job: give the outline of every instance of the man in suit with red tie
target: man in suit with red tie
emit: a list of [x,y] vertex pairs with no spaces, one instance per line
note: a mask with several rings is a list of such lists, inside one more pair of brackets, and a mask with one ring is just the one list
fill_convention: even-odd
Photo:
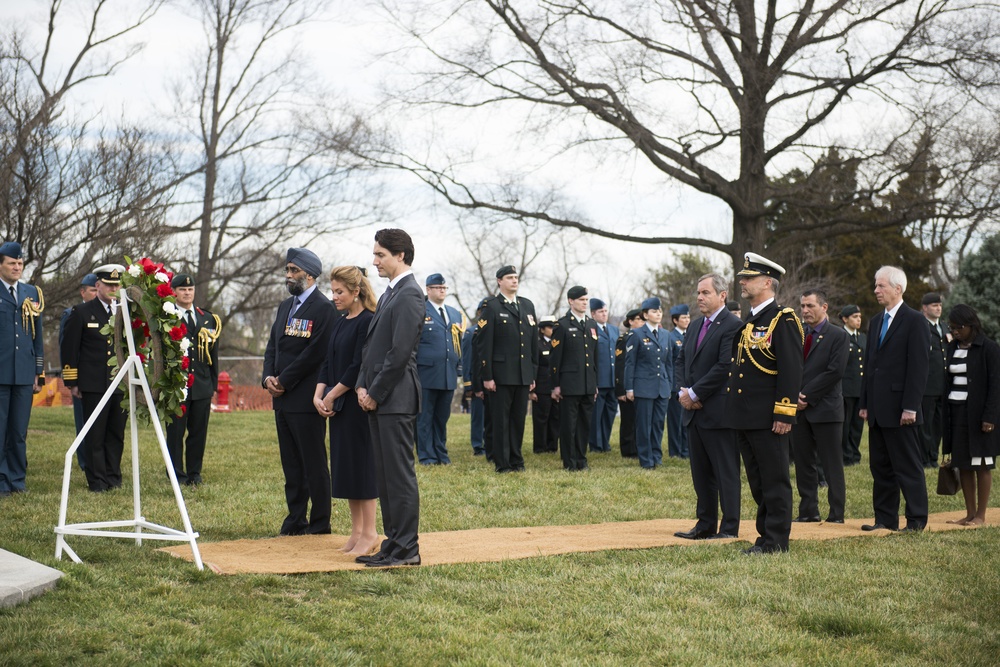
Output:
[[363,344],[361,365],[356,386],[359,405],[368,413],[385,538],[376,554],[356,557],[356,561],[372,568],[419,566],[421,562],[418,543],[419,497],[414,464],[413,444],[415,421],[420,408],[421,390],[417,367],[417,349],[424,321],[424,295],[411,270],[415,250],[411,237],[402,229],[381,229],[375,235],[373,264],[381,277],[390,279],[387,291],[380,299]]
[[[285,478],[285,491],[288,513],[280,530],[280,535],[330,534],[331,481],[326,455],[326,421],[313,406],[313,396],[320,367],[327,349],[330,329],[337,314],[333,304],[318,288],[315,280],[322,272],[322,263],[314,253],[304,248],[289,248],[285,265],[286,285],[291,297],[280,303],[265,351],[262,385],[272,396],[281,462]],[[312,506],[307,521],[307,510],[311,500]]]
[[905,304],[902,299],[907,283],[906,274],[899,267],[883,266],[875,274],[875,297],[884,310],[870,320],[865,363],[865,372],[858,412],[869,424],[870,469],[873,477],[873,494],[874,524],[863,525],[862,529],[868,531],[881,529],[898,530],[900,492],[906,502],[906,531],[920,531],[927,525],[928,503],[919,428],[922,423],[921,407],[928,371],[929,328],[922,315]]
[[[696,513],[698,521],[691,531],[674,533],[679,537],[694,540],[732,538],[739,536],[741,496],[739,452],[734,433],[725,423],[726,387],[732,360],[733,338],[741,328],[742,322],[726,308],[727,288],[726,279],[712,272],[700,278],[697,287],[697,307],[703,316],[692,323],[674,366],[674,389],[683,410],[682,421],[687,430],[692,479],[697,497]],[[718,518],[720,504],[722,513],[721,526]]]
[[846,491],[844,478],[842,440],[843,434],[844,406],[841,383],[847,364],[849,349],[849,335],[842,329],[830,324],[827,313],[828,301],[824,292],[813,288],[804,292],[800,299],[802,321],[806,326],[802,385],[797,404],[797,421],[792,430],[793,454],[796,472],[796,484],[800,497],[799,513],[794,522],[819,522],[817,457],[823,468],[828,485],[829,512],[826,522],[843,523]]

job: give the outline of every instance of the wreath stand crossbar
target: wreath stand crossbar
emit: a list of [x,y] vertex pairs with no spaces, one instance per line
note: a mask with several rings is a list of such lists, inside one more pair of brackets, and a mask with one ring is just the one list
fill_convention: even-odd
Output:
[[[155,403],[141,361],[136,352],[131,326],[125,326],[124,331],[129,354],[96,408],[66,453],[58,525],[53,529],[57,536],[55,558],[60,561],[64,552],[76,563],[83,562],[66,542],[66,535],[134,539],[139,546],[143,539],[189,542],[195,563],[199,571],[204,569],[197,543],[198,533],[193,530],[182,493],[172,465],[162,427],[156,415]],[[71,474],[76,452],[115,390],[127,376],[128,381],[131,436],[134,517],[129,520],[107,521],[67,524],[66,520]],[[151,420],[184,527],[183,531],[146,521],[141,512],[138,429],[135,417],[136,387],[140,388],[152,415]],[[128,324],[127,297],[123,289],[116,316]],[[132,528],[132,531],[108,530],[116,528]]]

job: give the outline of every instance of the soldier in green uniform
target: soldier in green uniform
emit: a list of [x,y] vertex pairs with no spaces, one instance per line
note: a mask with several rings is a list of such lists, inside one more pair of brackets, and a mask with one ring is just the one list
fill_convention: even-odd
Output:
[[789,433],[795,421],[798,396],[801,387],[803,360],[803,328],[793,309],[779,306],[774,299],[779,277],[785,272],[781,266],[755,253],[746,253],[743,269],[737,274],[744,298],[748,300],[751,308],[742,329],[734,338],[734,352],[727,399],[729,426],[735,430],[752,495],[758,506],[756,525],[759,536],[754,545],[742,553],[757,554],[787,551],[792,519],[792,494],[789,470]]

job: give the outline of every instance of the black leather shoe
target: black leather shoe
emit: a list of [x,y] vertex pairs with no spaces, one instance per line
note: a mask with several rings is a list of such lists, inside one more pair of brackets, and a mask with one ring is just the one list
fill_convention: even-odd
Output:
[[674,536],[684,539],[699,540],[708,539],[716,533],[706,530],[700,531],[692,530],[685,532],[675,532]]
[[355,563],[366,564],[379,560],[383,560],[389,555],[385,553],[380,551],[374,554],[357,556],[355,559]]
[[822,521],[821,516],[816,515],[807,517],[803,516],[796,517],[791,521],[801,523],[818,523]]
[[762,547],[755,545],[754,546],[741,550],[741,554],[746,555],[761,555],[766,553]]
[[365,563],[365,567],[374,568],[400,567],[405,566],[418,566],[422,563],[419,554],[410,558],[401,559],[389,557]]
[[844,520],[842,519],[835,519],[827,518],[824,523],[840,524],[844,524]]
[[913,525],[908,525],[900,531],[906,533],[915,532],[919,532],[923,531],[925,526],[918,524]]
[[281,536],[298,536],[305,535],[306,533],[305,529],[301,528],[299,529],[294,529],[285,531],[285,530],[280,531],[279,534]]
[[869,532],[877,530],[886,530],[895,531],[896,529],[891,528],[879,523],[873,525],[865,524],[861,526],[862,531]]
[[738,535],[720,532],[720,533],[715,534],[707,537],[703,539],[713,540],[714,539],[733,539],[738,538]]

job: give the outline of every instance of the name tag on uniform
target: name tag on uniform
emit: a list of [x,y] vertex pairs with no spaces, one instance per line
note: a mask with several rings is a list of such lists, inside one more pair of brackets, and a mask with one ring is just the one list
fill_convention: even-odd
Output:
[[550,351],[546,350],[545,350],[541,352],[542,356],[548,356],[550,353]]
[[501,312],[499,313],[498,313],[500,317],[506,319],[510,317],[511,316],[507,313]]
[[309,320],[305,320],[297,318],[293,318],[289,322],[285,329],[285,335],[296,337],[310,338],[313,325],[313,321]]
[[100,324],[95,322],[88,322],[87,325],[88,328],[100,328]]

